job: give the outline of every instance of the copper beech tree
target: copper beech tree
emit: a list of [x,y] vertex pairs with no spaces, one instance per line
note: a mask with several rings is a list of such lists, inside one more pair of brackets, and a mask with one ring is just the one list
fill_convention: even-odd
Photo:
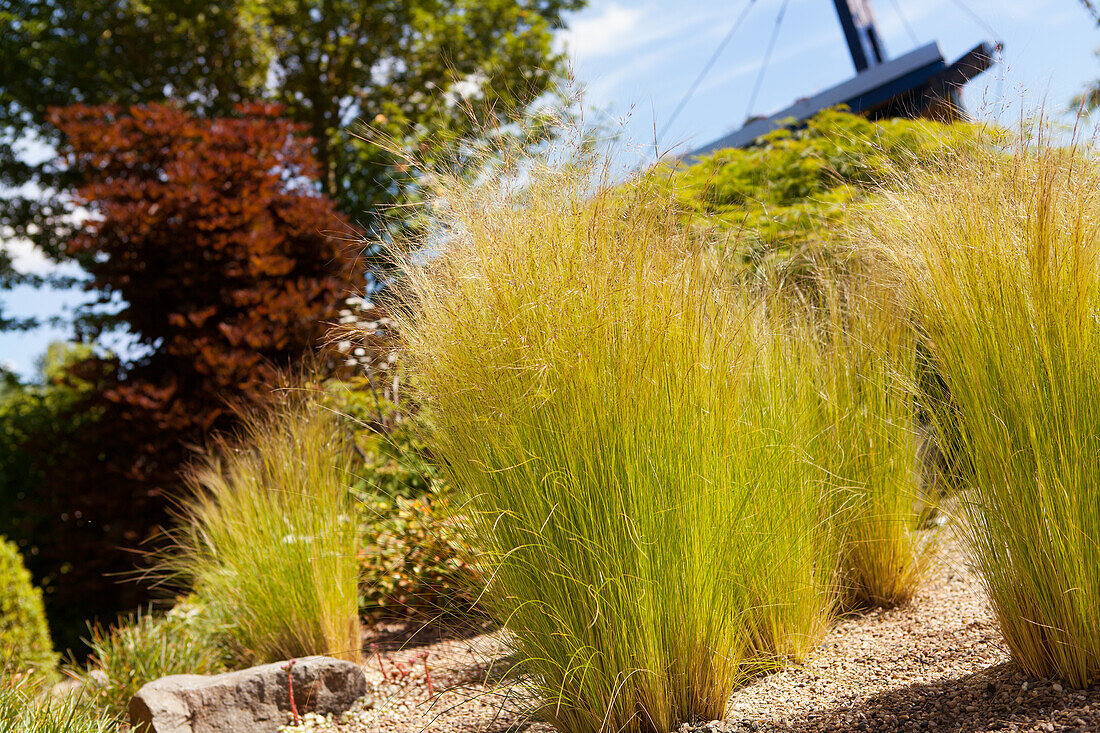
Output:
[[130,365],[125,380],[111,393],[113,401],[156,407],[165,425],[212,429],[222,413],[224,398],[270,387],[273,368],[289,366],[318,343],[354,283],[355,269],[347,232],[331,202],[317,192],[318,170],[299,126],[280,118],[276,105],[239,106],[239,116],[204,120],[169,106],[134,107],[124,111],[111,107],[71,107],[55,111],[52,122],[64,133],[67,164],[80,172],[83,182],[77,193],[78,203],[95,212],[69,247],[92,277],[87,288],[100,294],[101,303],[120,299],[124,306],[112,319],[125,326],[148,355]]
[[[47,470],[39,505],[63,508],[53,547],[36,547],[35,563],[72,568],[68,577],[57,577],[50,605],[73,603],[65,588],[79,589],[85,605],[93,577],[105,571],[133,568],[133,557],[125,551],[140,546],[167,517],[168,500],[179,487],[178,472],[191,447],[213,432],[233,426],[231,404],[268,396],[280,370],[292,367],[321,343],[348,292],[362,287],[346,227],[317,186],[318,168],[299,126],[281,118],[277,106],[240,105],[235,116],[204,119],[167,105],[128,108],[74,106],[52,111],[51,120],[63,134],[63,163],[80,177],[75,201],[90,213],[69,246],[91,277],[86,288],[99,294],[99,304],[116,308],[98,314],[100,326],[122,326],[130,335],[134,357],[117,361],[92,397],[101,416],[70,459]],[[137,599],[111,594],[122,608]]]

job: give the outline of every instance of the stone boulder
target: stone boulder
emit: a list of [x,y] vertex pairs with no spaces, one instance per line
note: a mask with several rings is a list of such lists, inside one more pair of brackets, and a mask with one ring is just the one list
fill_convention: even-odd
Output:
[[[290,704],[287,662],[281,662],[213,676],[189,675],[168,676],[144,685],[132,699],[128,707],[132,731],[148,733],[222,733],[228,731],[271,733],[287,723]],[[290,669],[296,706],[299,713],[341,714],[366,693],[366,680],[362,669],[353,663],[320,656],[297,659]]]

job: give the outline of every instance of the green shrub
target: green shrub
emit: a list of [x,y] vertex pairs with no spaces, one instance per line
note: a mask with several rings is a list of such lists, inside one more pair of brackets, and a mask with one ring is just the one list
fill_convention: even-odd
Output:
[[[70,673],[85,682],[85,695],[101,709],[121,718],[126,714],[130,700],[144,684],[168,675],[181,674],[212,674],[223,670],[221,651],[200,616],[201,608],[192,604],[184,604],[161,616],[138,614],[109,629],[93,625],[88,643],[91,649],[88,670],[74,669]],[[93,677],[94,671],[101,671],[106,679]]]
[[15,545],[0,535],[0,669],[47,671],[55,665],[56,659],[44,613],[41,592],[33,586],[30,574],[23,565],[22,559]]
[[252,664],[320,653],[356,661],[360,647],[356,584],[357,527],[350,489],[350,449],[337,416],[303,399],[294,397],[268,411],[246,414],[238,443],[224,442],[194,467],[188,479],[196,498],[189,505],[172,554],[166,557],[164,569],[190,585],[219,637],[239,664]]
[[476,621],[485,617],[476,602],[483,584],[472,558],[473,549],[465,545],[460,528],[465,518],[451,516],[446,496],[412,499],[378,500],[366,510],[362,544],[358,554],[360,566],[360,609],[375,618],[411,619],[421,621],[441,621],[448,624]]
[[836,555],[821,474],[804,459],[805,404],[816,399],[809,385],[786,368],[785,340],[772,337],[766,319],[682,221],[678,208],[645,180],[613,188],[588,186],[591,167],[573,160],[558,169],[530,164],[520,191],[493,180],[478,188],[444,177],[435,189],[448,236],[431,257],[405,264],[408,281],[401,331],[432,445],[467,514],[481,573],[490,580],[484,602],[511,633],[546,716],[563,733],[670,730],[682,720],[720,718],[731,689],[778,654],[797,654],[812,646],[830,616]]
[[[372,386],[373,379],[358,377],[345,381],[332,380],[324,386],[324,404],[339,413],[357,449],[352,486],[358,496],[368,498],[375,497],[417,499],[426,495],[446,493],[446,487],[423,439],[415,413],[408,405],[398,406],[386,395]],[[393,378],[381,375],[387,381]]]
[[698,225],[738,232],[737,244],[744,254],[754,260],[768,254],[796,251],[811,242],[830,241],[835,231],[847,222],[851,208],[888,182],[897,170],[904,170],[941,153],[972,147],[978,138],[977,128],[963,124],[948,125],[926,120],[893,119],[874,121],[838,110],[827,110],[808,120],[805,127],[797,130],[779,129],[751,148],[719,150],[680,170],[668,180],[678,201],[691,212],[691,220]]
[[1061,677],[1077,687],[1100,680],[1100,416],[1100,176],[1093,148],[1065,150],[1021,143],[1012,154],[993,147],[913,173],[874,207],[861,238],[869,239],[908,283],[907,293],[922,322],[928,353],[951,398],[938,404],[937,417],[943,445],[961,483],[966,537],[1013,657],[1027,674]]
[[77,694],[60,698],[43,692],[32,678],[0,672],[0,733],[112,733],[117,730],[118,718],[95,707],[92,701]]
[[452,516],[451,492],[426,446],[416,412],[407,404],[402,410],[391,399],[393,389],[384,392],[375,385],[380,381],[393,384],[392,375],[376,372],[374,376],[329,382],[325,387],[325,404],[342,416],[357,449],[351,468],[359,522],[360,612],[376,619],[444,620],[448,623],[483,620],[484,615],[476,606],[476,597],[481,593],[480,582],[469,560],[470,551],[457,528],[463,518]]
[[118,585],[116,578],[104,576],[108,566],[118,559],[119,552],[102,550],[123,543],[121,534],[89,522],[81,510],[88,508],[44,489],[49,473],[75,459],[95,431],[103,410],[88,408],[88,400],[103,380],[89,368],[73,374],[70,367],[93,354],[90,346],[54,342],[40,361],[36,382],[25,384],[9,383],[0,393],[0,533],[18,545],[25,563],[42,592],[48,621],[57,649],[79,649],[87,618],[100,615],[112,618],[127,599],[137,595],[135,584]]

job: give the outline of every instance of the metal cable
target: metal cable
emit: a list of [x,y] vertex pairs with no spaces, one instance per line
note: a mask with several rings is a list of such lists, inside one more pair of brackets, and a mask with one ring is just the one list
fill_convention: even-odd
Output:
[[903,11],[898,0],[892,0],[892,3],[914,45],[914,46],[919,45],[918,37]]
[[775,45],[776,40],[789,2],[789,0],[784,0],[777,14],[771,37],[770,37],[763,61],[755,83],[753,91],[750,97],[746,112],[746,120],[750,117],[754,106]]
[[687,91],[683,96],[675,109],[660,131],[655,141],[655,146],[658,146],[661,140],[697,89],[703,79],[713,66],[737,30],[745,20],[749,11],[757,0],[749,0],[716,49],[699,73]]
[[995,42],[1000,43],[1000,36],[994,28],[981,16],[972,9],[962,0],[951,0],[954,4],[968,15],[985,30],[989,33],[991,37]]

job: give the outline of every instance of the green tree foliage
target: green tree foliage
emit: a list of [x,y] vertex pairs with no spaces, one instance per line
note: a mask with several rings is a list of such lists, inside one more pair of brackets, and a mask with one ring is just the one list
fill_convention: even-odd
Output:
[[700,226],[712,226],[735,235],[750,262],[777,253],[789,254],[828,237],[828,232],[846,221],[851,206],[860,202],[899,173],[916,164],[975,143],[977,130],[966,124],[946,124],[925,120],[892,119],[873,121],[839,110],[827,110],[810,119],[802,129],[778,129],[751,148],[721,150],[676,170],[659,169],[653,173],[665,177],[680,202]]
[[[15,374],[5,373],[0,388],[0,533],[10,537],[31,536],[34,519],[15,511],[21,502],[35,495],[42,478],[40,465],[26,450],[40,434],[71,429],[77,430],[79,426],[64,424],[60,417],[95,389],[95,383],[69,368],[91,357],[92,349],[84,345],[56,342],[49,346],[43,358],[39,361],[37,379],[29,384],[21,383]],[[25,552],[33,548],[25,545],[21,549]],[[88,420],[94,419],[94,415],[87,415]]]
[[17,547],[0,535],[0,674],[7,668],[44,671],[52,667],[56,661],[43,609],[41,593],[32,583],[30,574],[24,566]]
[[[235,104],[253,96],[264,84],[267,60],[257,51],[261,38],[238,2],[224,3],[217,0],[171,0],[152,2],[140,0],[0,0],[0,187],[10,188],[0,205],[0,239],[26,238],[55,258],[63,257],[72,230],[70,201],[66,194],[77,182],[77,173],[57,164],[50,152],[60,137],[48,120],[50,108],[79,103],[134,103],[178,97],[202,112],[228,112]],[[15,272],[7,249],[0,245],[0,286],[38,280]],[[0,327],[16,325],[0,317]]]
[[[581,7],[583,0],[404,0],[390,4],[351,0],[55,0],[0,0],[0,186],[17,187],[34,184],[0,204],[0,237],[26,237],[55,257],[64,257],[71,230],[67,192],[78,182],[78,173],[49,158],[31,164],[21,151],[30,141],[55,146],[60,136],[48,117],[50,108],[75,104],[131,104],[175,100],[202,115],[224,115],[246,100],[280,102],[291,119],[305,125],[322,169],[319,184],[346,217],[379,234],[390,204],[403,200],[415,183],[406,169],[386,148],[397,145],[427,156],[453,149],[452,142],[494,128],[551,88],[564,59],[551,48],[552,29],[561,26],[563,12]],[[356,120],[370,122],[377,132],[368,141],[355,136]],[[14,278],[10,259],[0,250],[0,280]],[[467,110],[462,98],[476,100]]]
[[138,602],[127,587],[111,593],[103,592],[115,584],[111,579],[101,577],[89,586],[80,601],[57,594],[74,571],[92,578],[109,569],[109,553],[91,553],[79,558],[77,567],[73,555],[56,556],[49,548],[90,529],[108,534],[107,545],[118,540],[115,526],[89,528],[91,521],[79,507],[68,506],[61,494],[50,489],[49,475],[64,475],[65,468],[86,461],[80,470],[94,474],[101,459],[93,444],[103,409],[86,409],[86,403],[105,382],[104,362],[90,359],[94,352],[87,345],[53,343],[39,364],[38,378],[31,384],[12,383],[0,393],[0,533],[17,542],[27,564],[44,593],[44,599],[56,643],[63,649],[79,645],[86,615],[94,615],[101,609],[113,609],[120,603]]
[[[552,29],[562,26],[562,12],[581,7],[583,0],[407,0],[397,3],[366,3],[355,0],[269,0],[254,3],[256,17],[265,30],[266,51],[279,80],[270,94],[285,106],[291,119],[305,123],[316,144],[315,154],[324,172],[323,191],[335,199],[341,212],[369,227],[385,206],[399,200],[412,183],[404,166],[385,149],[393,142],[424,157],[453,151],[452,142],[511,121],[511,116],[551,88],[555,75],[562,70],[563,57],[552,50]],[[379,134],[362,139],[351,125],[357,118],[370,124]]]
[[[92,286],[122,310],[107,318],[88,313],[82,333],[93,336],[112,323],[126,327],[146,351],[132,363],[90,358],[61,383],[22,390],[1,430],[13,432],[0,450],[0,471],[15,475],[3,488],[16,498],[1,508],[45,588],[51,619],[79,634],[61,615],[75,613],[110,619],[116,610],[134,607],[141,595],[106,573],[132,568],[133,553],[164,518],[177,467],[205,432],[231,426],[227,402],[256,395],[274,374],[314,348],[347,279],[349,262],[320,234],[344,218],[382,235],[396,204],[415,192],[415,181],[399,160],[404,150],[424,158],[449,157],[460,139],[506,129],[510,114],[550,91],[563,59],[551,48],[552,30],[584,0],[406,0],[386,4],[323,0],[0,0],[0,185],[12,193],[0,201],[0,239],[28,238],[55,259],[75,258],[92,275]],[[241,102],[280,103],[286,119],[263,126],[232,118]],[[285,153],[298,178],[263,177],[264,166]],[[0,246],[0,287],[17,279]],[[374,126],[370,141],[353,136],[356,119]],[[82,223],[70,215],[78,204],[91,210],[93,218]]]

